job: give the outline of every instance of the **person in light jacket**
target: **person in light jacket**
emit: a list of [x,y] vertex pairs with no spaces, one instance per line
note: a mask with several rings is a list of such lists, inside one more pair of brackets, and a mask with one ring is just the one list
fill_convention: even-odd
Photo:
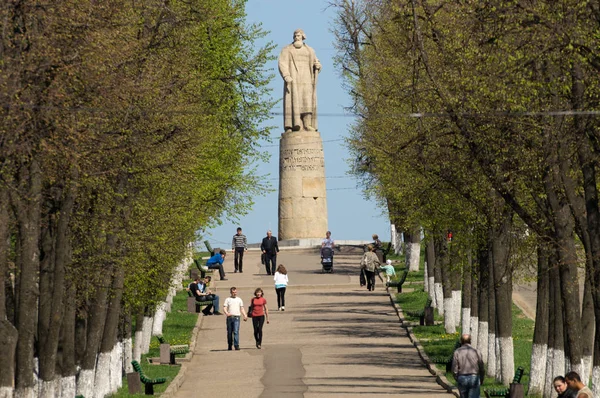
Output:
[[276,289],[278,306],[278,311],[285,311],[285,294],[288,282],[288,278],[287,271],[284,265],[280,264],[277,268],[277,270],[274,275],[275,289]]
[[375,273],[378,268],[381,264],[376,254],[374,253],[374,249],[373,245],[367,245],[367,251],[364,255],[361,261],[361,267],[364,271],[366,276],[367,282],[367,290],[373,291],[375,286]]

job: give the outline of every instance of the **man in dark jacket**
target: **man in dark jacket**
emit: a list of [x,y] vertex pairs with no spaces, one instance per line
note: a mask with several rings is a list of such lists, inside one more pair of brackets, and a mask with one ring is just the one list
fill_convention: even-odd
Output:
[[265,261],[264,262],[266,271],[268,275],[274,275],[276,270],[276,262],[277,254],[279,251],[278,245],[276,237],[272,236],[271,230],[267,230],[267,235],[262,241],[261,246],[261,250],[264,256]]

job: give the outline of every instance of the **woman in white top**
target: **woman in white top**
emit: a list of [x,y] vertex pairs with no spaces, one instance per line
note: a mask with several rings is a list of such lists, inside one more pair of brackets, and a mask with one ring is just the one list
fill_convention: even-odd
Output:
[[285,311],[285,294],[288,281],[287,269],[281,263],[277,268],[277,270],[274,275],[275,289],[276,289],[278,306],[278,311]]

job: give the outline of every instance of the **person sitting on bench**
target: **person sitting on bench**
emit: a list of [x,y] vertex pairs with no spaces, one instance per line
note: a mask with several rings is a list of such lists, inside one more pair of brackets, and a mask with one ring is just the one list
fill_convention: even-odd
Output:
[[225,278],[225,274],[223,266],[224,259],[226,255],[226,251],[225,250],[221,250],[217,253],[208,259],[206,264],[209,269],[218,269],[219,271],[220,276],[220,280],[228,280]]
[[[195,297],[197,302],[212,301],[212,304],[207,305],[202,311],[204,315],[222,315],[219,311],[219,304],[220,300],[219,296],[214,294],[208,289],[208,285],[211,280],[211,276],[205,276],[204,280],[201,281],[198,275],[195,282],[190,284],[190,289]],[[210,312],[213,307],[214,307],[213,313]]]

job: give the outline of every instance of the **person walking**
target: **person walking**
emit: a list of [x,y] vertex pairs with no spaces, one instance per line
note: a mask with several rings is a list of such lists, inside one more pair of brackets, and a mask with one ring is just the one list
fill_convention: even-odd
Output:
[[253,326],[254,330],[254,336],[257,348],[261,349],[263,334],[263,327],[266,319],[266,323],[269,324],[269,317],[267,303],[266,299],[263,297],[264,293],[262,288],[257,288],[254,293],[254,296],[251,300],[251,306],[250,304],[251,311],[249,315],[252,319]]
[[279,251],[278,243],[277,242],[277,238],[273,236],[271,230],[267,230],[267,235],[262,241],[261,246],[261,250],[264,255],[264,262],[267,275],[274,275],[275,273],[277,254]]
[[243,320],[247,322],[247,315],[244,306],[243,300],[237,296],[237,287],[231,287],[230,292],[231,296],[226,299],[223,308],[226,318],[228,350],[232,350],[232,345],[236,350],[240,350],[239,337],[240,318],[243,314]]
[[569,388],[564,377],[562,376],[556,376],[553,380],[553,386],[558,395],[557,394],[557,398],[576,398],[577,393],[573,390]]
[[225,271],[224,273],[223,263],[226,255],[226,251],[224,250],[220,250],[219,253],[214,254],[213,256],[208,259],[206,264],[207,268],[212,269],[218,269],[219,271],[220,276],[220,280],[227,280],[225,277]]
[[235,273],[239,272],[242,273],[243,271],[243,260],[244,252],[247,251],[247,241],[246,237],[242,232],[242,228],[238,226],[236,233],[233,237],[232,242],[232,250],[234,254],[234,261]]
[[367,290],[373,291],[375,287],[375,273],[377,269],[381,264],[377,256],[373,251],[374,250],[373,245],[367,245],[367,251],[364,255],[361,261],[361,267],[364,271],[367,284]]
[[580,377],[578,373],[571,371],[565,375],[565,379],[567,384],[569,388],[576,392],[576,398],[594,398],[592,391],[582,382]]
[[463,334],[460,339],[461,345],[453,354],[452,367],[452,372],[457,382],[458,389],[460,393],[460,398],[480,398],[480,386],[484,382],[485,372],[483,360],[481,352],[475,348],[471,346],[471,336],[468,334]]
[[280,264],[277,269],[274,275],[275,288],[277,296],[278,311],[285,311],[285,294],[288,283],[288,278],[287,271],[284,265]]
[[388,259],[386,262],[386,264],[380,267],[380,270],[385,271],[386,275],[386,282],[390,283],[391,278],[396,276],[395,268],[394,268],[392,264],[392,260]]

